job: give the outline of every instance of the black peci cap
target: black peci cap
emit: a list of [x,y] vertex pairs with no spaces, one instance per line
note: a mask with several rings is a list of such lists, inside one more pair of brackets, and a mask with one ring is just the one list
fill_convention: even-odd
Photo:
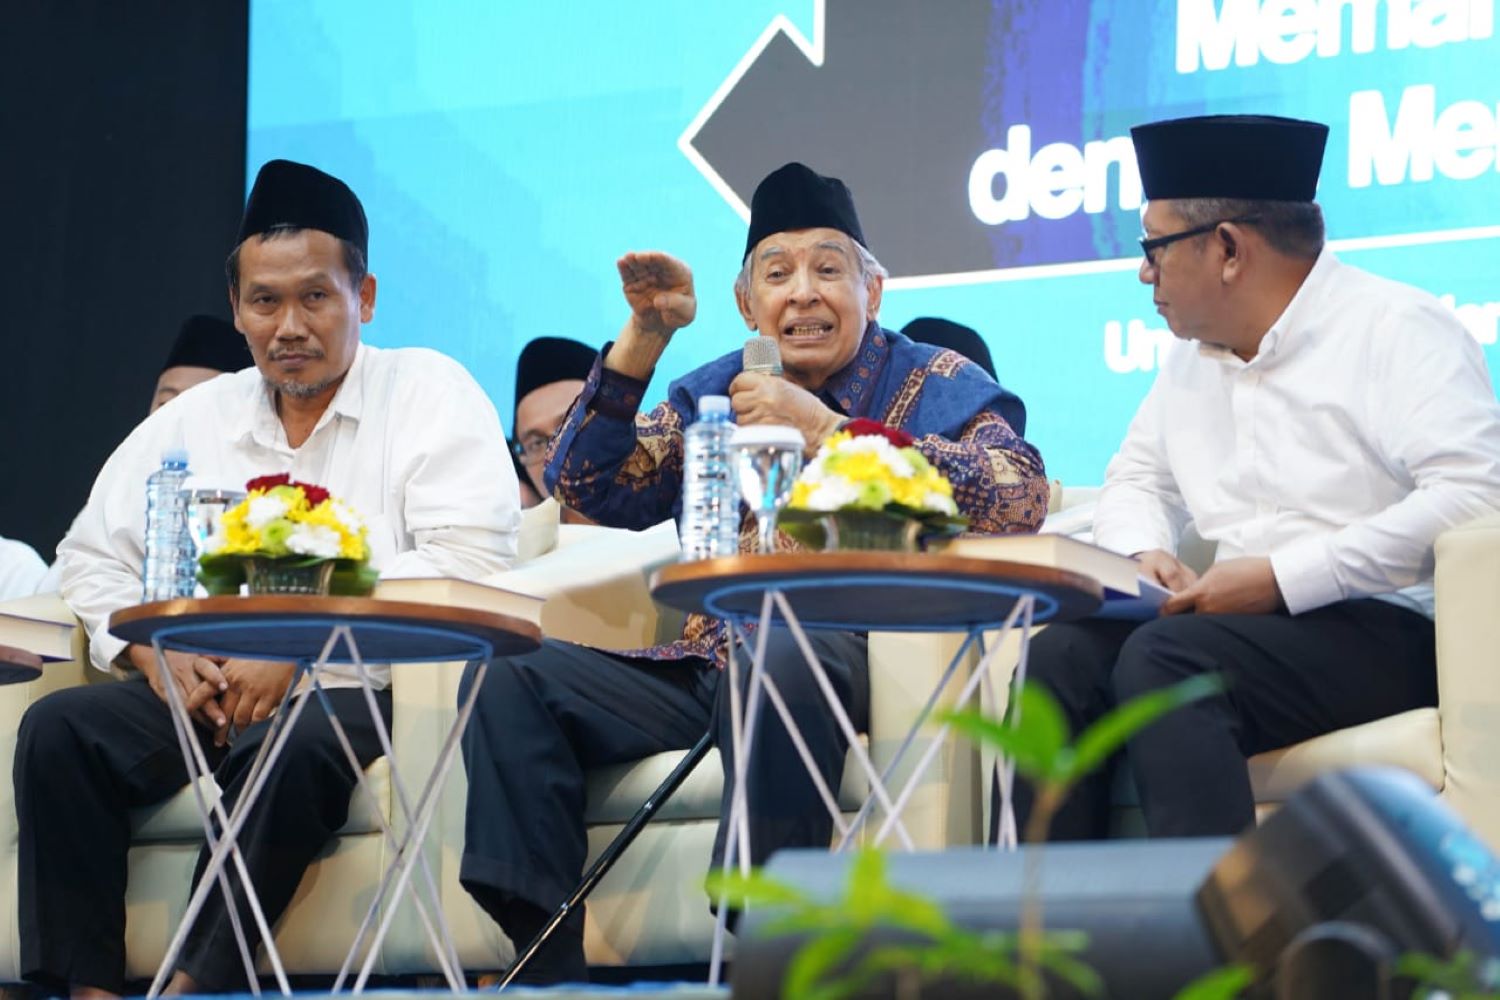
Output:
[[792,162],[774,171],[761,181],[752,195],[750,224],[742,262],[762,239],[775,233],[812,228],[831,228],[843,232],[863,246],[867,246],[849,189],[840,179],[821,176],[801,163]]
[[1313,202],[1329,129],[1320,123],[1280,117],[1249,115],[1223,115],[1176,119],[1135,126],[1131,131],[1144,193],[1148,200],[1200,198]]
[[225,372],[236,372],[251,366],[254,362],[245,338],[231,323],[211,315],[194,315],[184,321],[161,370],[183,366],[199,367]]
[[285,160],[271,160],[261,167],[247,201],[236,244],[243,243],[248,237],[286,226],[323,231],[357,246],[363,254],[368,255],[368,223],[360,200],[344,182],[313,167]]

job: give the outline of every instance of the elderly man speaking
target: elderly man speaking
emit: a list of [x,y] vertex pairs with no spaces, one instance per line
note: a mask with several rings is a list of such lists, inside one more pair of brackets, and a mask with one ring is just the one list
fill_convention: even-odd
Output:
[[[667,400],[646,415],[638,412],[650,375],[675,334],[694,319],[696,301],[691,272],[684,263],[661,253],[627,254],[618,264],[631,314],[615,343],[605,346],[552,449],[546,477],[559,501],[606,525],[641,529],[680,512],[684,428],[694,421],[701,396],[730,395],[740,424],[775,423],[799,428],[810,453],[847,418],[866,417],[909,432],[924,455],[953,481],[956,501],[978,532],[1033,531],[1044,516],[1048,492],[1041,459],[1000,415],[1005,392],[977,366],[950,351],[916,343],[877,324],[884,272],[867,248],[851,197],[845,185],[794,162],[770,174],[754,193],[749,234],[734,295],[747,327],[779,341],[786,377],[743,372],[738,348],[671,384]],[[714,713],[728,686],[719,684],[727,636],[718,621],[691,615],[680,640],[650,649],[611,654],[551,641],[535,654],[497,661],[486,677],[463,749],[470,779],[462,882],[517,943],[532,937],[579,876],[585,858],[584,769],[691,746],[715,718],[726,750],[728,712]],[[828,844],[832,825],[779,720],[768,711],[754,736],[756,755],[747,790],[754,861],[783,846]],[[836,786],[846,747],[785,627],[769,635],[768,665],[825,777]],[[811,641],[856,722],[867,716],[866,645],[863,635],[818,632]],[[583,978],[582,914],[576,911],[526,969],[531,982]]]
[[[360,326],[374,316],[377,280],[366,270],[368,227],[359,199],[342,181],[306,165],[276,159],[260,169],[226,271],[236,326],[247,340],[255,367],[213,379],[156,411],[123,442],[102,469],[85,510],[59,548],[63,598],[87,627],[95,666],[123,670],[128,680],[59,690],[32,705],[21,722],[15,758],[19,844],[20,942],[24,975],[48,989],[69,989],[74,996],[120,993],[124,987],[129,810],[168,798],[187,780],[167,704],[167,685],[176,684],[199,722],[198,737],[227,801],[236,801],[292,673],[292,665],[168,653],[164,672],[148,647],[127,644],[107,632],[110,613],[140,601],[146,480],[166,449],[186,448],[194,472],[217,484],[282,472],[330,489],[367,519],[372,564],[385,576],[481,577],[506,567],[514,555],[520,515],[517,490],[496,411],[472,377],[457,362],[425,349],[381,349],[360,343]],[[307,865],[346,819],[355,780],[323,711],[305,711],[238,839],[268,920],[274,922],[290,901]],[[171,992],[243,990],[247,984],[232,932],[234,916],[217,890],[192,928]],[[382,752],[370,712],[347,675],[328,695],[359,760],[365,766]],[[237,889],[239,920],[255,946],[255,926]],[[390,693],[382,689],[376,700],[389,725]]]

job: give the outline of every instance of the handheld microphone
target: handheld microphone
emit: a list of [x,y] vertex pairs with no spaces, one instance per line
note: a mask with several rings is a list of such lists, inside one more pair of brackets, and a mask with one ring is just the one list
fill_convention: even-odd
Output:
[[783,373],[778,342],[773,338],[765,336],[755,336],[745,342],[742,358],[742,370],[747,373],[757,373],[781,377]]

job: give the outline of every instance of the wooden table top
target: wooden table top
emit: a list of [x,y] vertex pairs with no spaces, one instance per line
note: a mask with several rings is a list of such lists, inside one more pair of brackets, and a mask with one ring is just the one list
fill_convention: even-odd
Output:
[[1102,588],[1096,580],[1074,572],[1037,565],[927,553],[842,551],[733,556],[679,563],[660,568],[651,579],[653,597],[672,608],[722,617],[750,618],[758,615],[763,593],[772,588],[781,590],[805,627],[866,631],[958,631],[1003,623],[1021,595],[1036,597],[1035,622],[1069,620],[1093,613],[1102,601]]
[[20,683],[33,680],[40,676],[43,668],[43,661],[40,656],[25,650],[6,645],[0,645],[0,684]]
[[509,615],[475,609],[360,597],[280,595],[256,595],[156,601],[120,610],[110,616],[109,632],[132,643],[150,644],[154,635],[163,634],[165,646],[208,654],[278,660],[313,660],[320,654],[334,626],[350,627],[364,659],[373,662],[441,662],[474,658],[486,646],[493,657],[529,652],[539,645],[541,634],[538,624]]

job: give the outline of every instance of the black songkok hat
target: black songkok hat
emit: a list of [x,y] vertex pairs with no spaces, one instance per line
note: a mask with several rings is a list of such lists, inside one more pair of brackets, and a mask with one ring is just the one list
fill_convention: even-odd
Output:
[[930,344],[955,351],[977,364],[987,372],[992,379],[998,379],[989,349],[979,333],[972,328],[941,318],[921,317],[911,321],[903,327],[901,332],[914,341]]
[[1169,120],[1133,127],[1131,133],[1146,199],[1207,198],[1313,202],[1329,129],[1325,124],[1280,117],[1248,115],[1218,115]]
[[185,320],[167,357],[162,366],[162,371],[179,366],[199,367],[225,372],[237,372],[254,364],[245,338],[231,323],[211,315],[194,315]]
[[357,246],[364,255],[368,254],[368,224],[363,208],[358,198],[344,182],[313,167],[285,160],[271,160],[261,167],[247,201],[236,245],[249,237],[283,226],[320,230]]
[[861,245],[867,246],[849,189],[840,179],[821,176],[801,163],[792,162],[774,171],[761,181],[752,196],[750,221],[743,261],[762,239],[775,233],[812,228],[831,228],[844,232]]
[[557,337],[539,337],[529,342],[523,349],[517,362],[515,392],[516,405],[527,395],[542,386],[565,380],[587,380],[599,352],[578,341]]

